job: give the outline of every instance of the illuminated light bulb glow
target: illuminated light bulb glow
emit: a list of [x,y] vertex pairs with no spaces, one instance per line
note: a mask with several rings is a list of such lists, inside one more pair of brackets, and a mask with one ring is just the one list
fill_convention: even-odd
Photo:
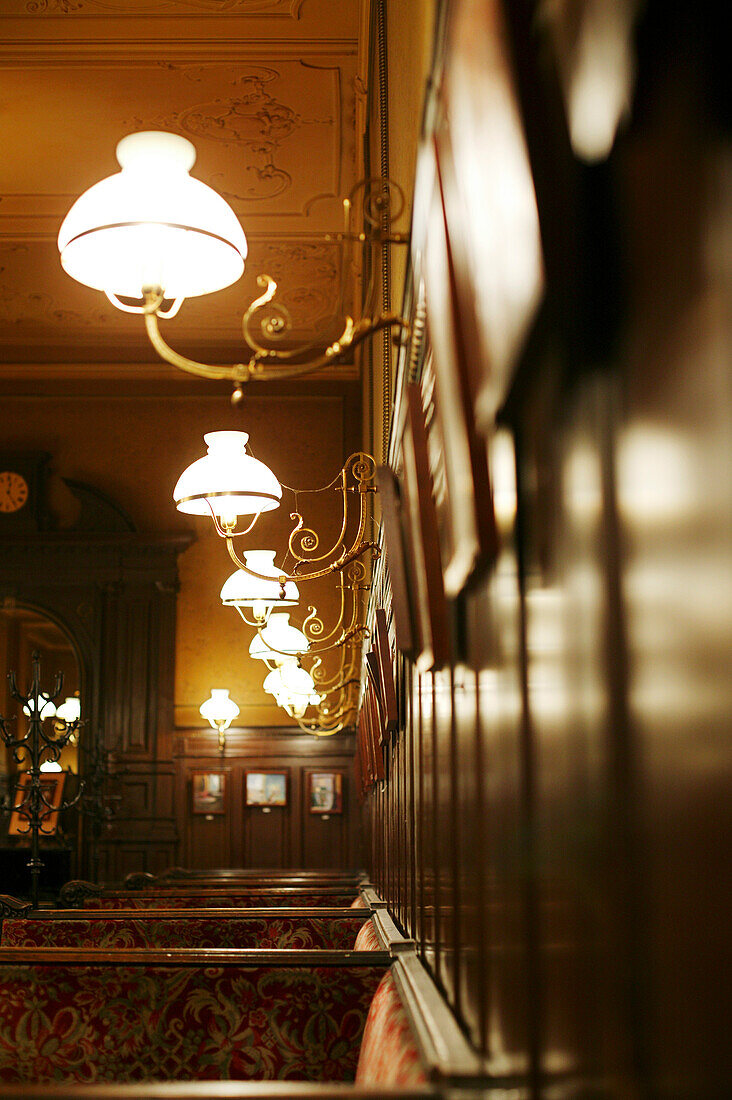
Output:
[[237,217],[226,201],[211,188],[188,175],[196,159],[195,147],[182,136],[165,132],[147,131],[126,136],[117,146],[117,157],[122,171],[95,184],[78,198],[63,221],[57,241],[64,270],[77,281],[115,296],[142,299],[144,288],[160,288],[168,299],[182,299],[221,290],[241,277],[247,253],[247,241]]
[[[48,694],[44,693],[40,693],[37,701],[40,706],[39,717],[44,720],[55,716],[57,712],[55,705]],[[35,716],[35,708],[30,705],[35,701],[30,699],[29,703],[23,705],[23,712],[26,717],[31,717]]]
[[282,573],[274,563],[275,550],[251,550],[244,553],[244,562],[247,568],[261,576],[255,577],[240,568],[231,574],[222,587],[220,597],[224,605],[251,608],[256,619],[264,621],[275,606],[295,606],[299,600],[299,591],[295,582],[287,580],[282,583],[280,579]]
[[66,698],[63,704],[56,709],[56,717],[62,720],[68,724],[71,724],[79,720],[81,714],[80,699],[76,696]]
[[212,512],[221,518],[223,524],[233,526],[237,516],[254,515],[277,508],[281,502],[282,488],[277,479],[265,464],[246,453],[248,433],[237,431],[217,431],[206,434],[207,454],[190,465],[179,478],[173,493],[173,498],[179,511],[189,514],[210,516]]
[[228,689],[212,689],[210,697],[201,704],[199,711],[212,728],[222,732],[228,728],[241,711],[238,705],[230,698]]

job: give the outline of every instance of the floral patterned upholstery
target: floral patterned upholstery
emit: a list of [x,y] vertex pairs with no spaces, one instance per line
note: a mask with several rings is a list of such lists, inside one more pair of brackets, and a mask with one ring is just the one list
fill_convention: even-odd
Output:
[[[0,972],[0,1082],[31,1084],[160,1080],[276,1079],[348,1081],[354,1078],[367,1009],[383,973],[383,967],[223,967],[8,964]],[[381,991],[381,1015],[386,1008],[388,1027],[371,1025],[370,1052],[359,1072],[370,1080],[382,1057],[373,1044],[383,1040],[393,1058],[396,1038],[394,1009]],[[399,1058],[399,1077],[410,1071],[409,1082],[417,1080],[408,1059]]]
[[182,947],[201,948],[216,947],[290,949],[351,949],[356,938],[356,949],[371,949],[371,943],[359,945],[358,938],[363,926],[360,918],[233,918],[229,919],[209,918],[152,919],[148,917],[112,919],[100,915],[85,919],[43,918],[6,918],[2,923],[1,946],[125,947]]
[[296,894],[284,895],[278,894],[266,895],[246,893],[197,894],[135,893],[88,898],[84,900],[84,909],[204,908],[248,908],[255,907],[270,908],[309,907],[344,908],[351,907],[353,896],[352,892],[340,894]]
[[399,998],[392,975],[387,971],[379,984],[369,1010],[360,1051],[355,1083],[364,1086],[403,1087],[417,1086],[427,1081],[406,1013]]
[[363,924],[358,933],[354,945],[354,950],[380,950],[381,946],[374,927],[373,921],[370,919]]

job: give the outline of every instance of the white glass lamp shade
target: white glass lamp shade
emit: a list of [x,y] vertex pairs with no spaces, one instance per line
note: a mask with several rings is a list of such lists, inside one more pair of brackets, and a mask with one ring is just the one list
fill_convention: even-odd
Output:
[[64,270],[73,278],[86,285],[116,295],[141,298],[144,287],[160,287],[167,298],[178,299],[209,293],[230,285],[242,276],[247,250],[246,238],[234,211],[214,190],[188,174],[196,159],[195,147],[186,139],[173,133],[149,131],[128,135],[118,144],[116,154],[122,170],[92,186],[75,202],[62,224],[57,241]]
[[61,764],[57,761],[48,760],[40,765],[40,773],[57,773],[63,771]]
[[66,722],[66,723],[71,724],[79,720],[81,712],[80,705],[80,699],[75,696],[65,698],[64,703],[56,709],[56,717]]
[[226,581],[222,587],[220,596],[223,604],[227,606],[247,607],[252,609],[256,617],[265,619],[274,606],[295,606],[299,600],[299,592],[295,581],[280,582],[281,572],[274,563],[275,550],[253,550],[244,552],[244,560],[246,567],[261,576],[254,576],[238,568]]
[[281,665],[290,658],[295,657],[307,651],[309,644],[308,640],[302,631],[289,624],[289,613],[275,612],[270,617],[266,627],[257,633],[250,644],[249,650],[250,656],[256,659],[270,660],[277,665]]
[[203,436],[208,448],[207,454],[190,465],[181,475],[173,491],[173,497],[179,511],[190,514],[211,515],[211,510],[225,522],[234,524],[237,516],[255,515],[278,507],[281,501],[282,489],[277,479],[265,464],[246,453],[247,433],[238,431],[215,431]]
[[228,689],[212,689],[210,697],[206,699],[199,709],[200,713],[208,722],[212,728],[222,731],[228,728],[240,712],[238,705],[230,698]]
[[264,681],[264,690],[276,697],[290,697],[308,700],[314,693],[314,682],[311,676],[307,671],[291,661],[271,671]]
[[[38,700],[38,709],[39,717],[43,720],[56,716],[57,711],[54,703],[46,693],[40,693]],[[27,703],[23,705],[23,712],[26,717],[34,717],[37,709]]]

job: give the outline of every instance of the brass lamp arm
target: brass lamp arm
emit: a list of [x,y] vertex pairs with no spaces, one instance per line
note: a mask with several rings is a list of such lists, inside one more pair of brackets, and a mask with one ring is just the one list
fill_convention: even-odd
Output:
[[[364,317],[356,323],[349,317],[341,336],[315,358],[303,363],[283,367],[279,365],[310,349],[297,348],[290,351],[270,349],[254,343],[249,333],[248,323],[254,311],[269,303],[274,292],[263,295],[251,304],[244,317],[244,332],[246,340],[253,352],[248,362],[229,365],[214,365],[201,363],[178,353],[164,339],[159,331],[158,316],[164,298],[160,288],[145,288],[143,313],[148,339],[160,358],[184,372],[212,380],[230,380],[238,386],[233,399],[242,400],[241,386],[251,380],[285,380],[303,376],[345,359],[352,350],[378,331],[389,328],[409,329],[406,321],[396,313],[388,312],[374,318]],[[267,280],[268,288],[277,286],[269,276],[260,276],[258,281]]]

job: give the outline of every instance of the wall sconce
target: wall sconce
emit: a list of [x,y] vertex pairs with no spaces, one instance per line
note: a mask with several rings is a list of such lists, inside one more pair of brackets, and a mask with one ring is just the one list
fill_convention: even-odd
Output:
[[[292,325],[287,309],[273,301],[278,286],[269,275],[260,275],[257,280],[264,293],[250,304],[243,317],[243,334],[250,351],[249,361],[229,366],[206,365],[177,354],[162,338],[157,320],[175,317],[185,298],[211,293],[230,285],[242,276],[247,252],[246,238],[234,211],[213,189],[188,175],[197,157],[194,145],[178,134],[150,131],[127,135],[115,150],[122,171],[97,183],[78,198],[61,225],[58,243],[63,269],[81,283],[103,291],[118,309],[143,315],[149,340],[161,358],[181,370],[202,377],[231,380],[235,386],[232,401],[241,400],[243,384],[253,379],[287,378],[303,375],[343,359],[356,346],[377,331],[389,328],[408,329],[404,319],[388,312],[356,321],[347,316],[340,337],[327,348],[276,348],[259,342],[281,340]],[[395,187],[386,180],[362,181],[353,191],[373,188],[364,201],[366,232],[355,233],[350,230],[352,198],[344,200],[345,228],[328,239],[363,244],[407,243],[406,235],[387,233],[392,220],[391,197]]]
[[310,706],[317,706],[321,701],[321,696],[316,692],[312,676],[293,659],[271,671],[265,679],[263,686],[265,691],[273,695],[278,705],[284,708],[290,717],[298,719],[303,717]]
[[[300,595],[296,583],[288,578],[274,565],[275,550],[249,550],[243,556],[247,571],[239,568],[228,577],[221,590],[220,597],[224,606],[235,606],[246,625],[257,627],[265,625],[275,607],[279,608],[298,605]],[[250,609],[253,619],[247,618],[242,609]]]
[[208,450],[205,456],[193,462],[181,475],[173,491],[173,497],[178,510],[188,514],[213,516],[226,532],[235,529],[238,516],[255,516],[246,533],[262,513],[279,507],[283,488],[268,467],[246,452],[248,434],[240,431],[216,431],[204,435]]
[[307,652],[309,648],[309,642],[304,633],[289,622],[289,613],[275,612],[270,615],[267,625],[254,636],[249,647],[249,653],[252,658],[265,661],[270,668],[282,665]]
[[206,719],[212,728],[218,731],[218,744],[220,752],[224,754],[226,745],[225,732],[240,712],[238,705],[230,698],[228,689],[212,689],[210,697],[203,702],[199,709],[200,714]]
[[[81,714],[80,700],[78,696],[67,697],[63,703],[56,709],[56,719],[68,725],[79,721]],[[42,711],[41,717],[44,716]]]

